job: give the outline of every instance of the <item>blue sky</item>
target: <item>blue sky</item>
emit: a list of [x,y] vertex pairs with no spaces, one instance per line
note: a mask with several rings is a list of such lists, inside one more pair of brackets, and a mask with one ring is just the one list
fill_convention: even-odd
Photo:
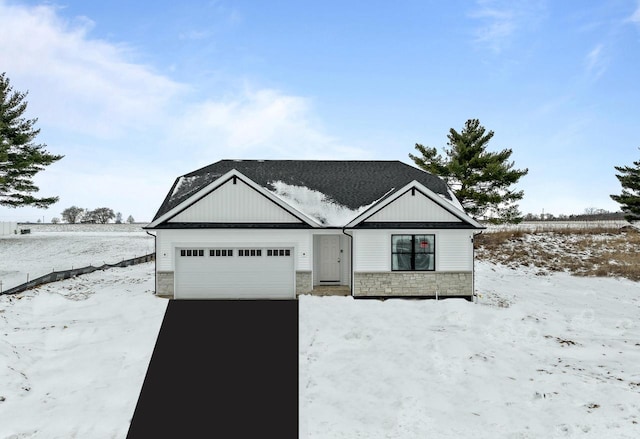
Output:
[[530,170],[517,186],[526,192],[520,206],[523,213],[581,213],[588,207],[619,210],[608,195],[621,192],[613,167],[640,159],[640,89],[640,4],[637,0],[567,1],[285,1],[165,1],[53,2],[0,0],[0,71],[6,71],[15,89],[29,92],[28,117],[38,117],[39,141],[66,157],[37,176],[42,196],[59,195],[61,201],[47,210],[0,208],[0,220],[49,220],[68,206],[110,207],[140,221],[150,221],[176,176],[224,158],[297,159],[396,159],[409,163],[416,143],[443,148],[449,128],[460,130],[467,119],[476,118],[495,134],[489,150],[512,149],[516,167]]

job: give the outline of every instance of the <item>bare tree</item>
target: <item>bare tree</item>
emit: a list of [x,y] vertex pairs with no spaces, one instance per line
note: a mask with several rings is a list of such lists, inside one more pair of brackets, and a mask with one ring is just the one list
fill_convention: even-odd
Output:
[[72,206],[62,211],[61,215],[63,220],[69,223],[76,223],[81,221],[83,216],[86,212],[85,209],[76,206]]
[[102,208],[97,208],[90,212],[93,218],[95,218],[95,222],[99,223],[104,224],[108,223],[111,219],[115,218],[115,214],[113,210],[105,207],[100,207]]

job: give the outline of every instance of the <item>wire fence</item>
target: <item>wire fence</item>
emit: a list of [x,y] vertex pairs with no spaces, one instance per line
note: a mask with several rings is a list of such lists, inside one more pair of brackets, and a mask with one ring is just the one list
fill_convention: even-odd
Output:
[[139,264],[155,260],[155,253],[145,255],[126,260],[113,264],[106,263],[101,266],[96,267],[90,265],[85,267],[59,271],[53,271],[45,275],[29,280],[25,283],[3,291],[0,282],[0,295],[7,295],[16,294],[44,284],[55,282],[85,274],[116,267],[125,267]]

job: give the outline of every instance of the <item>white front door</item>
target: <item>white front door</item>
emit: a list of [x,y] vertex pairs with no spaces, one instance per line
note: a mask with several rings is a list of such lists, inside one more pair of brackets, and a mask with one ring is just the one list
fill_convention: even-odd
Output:
[[332,283],[339,284],[341,280],[340,271],[341,256],[340,251],[340,235],[324,235],[319,237],[319,244],[320,248],[319,254],[320,258],[319,281],[323,284],[330,284]]

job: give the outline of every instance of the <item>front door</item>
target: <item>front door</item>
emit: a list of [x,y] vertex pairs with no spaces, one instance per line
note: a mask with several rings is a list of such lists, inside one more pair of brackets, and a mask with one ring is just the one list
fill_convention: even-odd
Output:
[[319,279],[320,283],[325,284],[339,284],[341,279],[340,272],[341,272],[340,267],[341,258],[340,249],[340,235],[324,235],[319,237],[319,242],[320,250],[319,254],[320,258]]

